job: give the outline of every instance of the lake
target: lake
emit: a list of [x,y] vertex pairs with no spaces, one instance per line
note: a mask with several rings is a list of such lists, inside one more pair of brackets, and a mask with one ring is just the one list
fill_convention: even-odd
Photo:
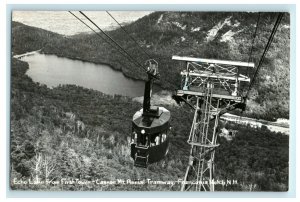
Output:
[[[78,60],[74,60],[53,55],[48,55],[37,53],[30,54],[20,57],[21,60],[29,63],[29,70],[25,73],[35,81],[33,82],[38,82],[42,84],[46,84],[50,88],[58,86],[60,84],[72,84],[100,91],[107,94],[117,94],[132,97],[144,96],[144,82],[139,80],[135,80],[125,77],[122,72],[114,70],[114,69],[107,65],[85,62]],[[158,91],[159,87],[155,86],[154,92]]]

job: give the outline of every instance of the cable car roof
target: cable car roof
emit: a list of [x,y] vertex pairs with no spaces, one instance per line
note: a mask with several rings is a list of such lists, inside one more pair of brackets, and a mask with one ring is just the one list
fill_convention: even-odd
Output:
[[135,113],[133,117],[133,127],[138,130],[140,130],[144,129],[146,133],[160,133],[163,131],[167,130],[169,126],[170,114],[170,112],[166,109],[163,107],[159,107],[159,114],[160,116],[158,118],[152,117],[143,116],[143,109],[140,110]]

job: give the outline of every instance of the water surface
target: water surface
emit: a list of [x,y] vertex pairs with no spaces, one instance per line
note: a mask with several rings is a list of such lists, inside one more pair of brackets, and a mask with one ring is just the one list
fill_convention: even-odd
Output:
[[73,84],[87,88],[89,88],[100,91],[107,94],[118,94],[133,97],[142,96],[144,93],[144,81],[135,80],[125,77],[122,72],[113,69],[107,65],[97,64],[55,56],[56,55],[48,55],[37,53],[32,54],[21,57],[20,59],[29,63],[29,70],[25,73],[34,80],[33,81],[45,84],[49,87],[55,87],[61,84]]

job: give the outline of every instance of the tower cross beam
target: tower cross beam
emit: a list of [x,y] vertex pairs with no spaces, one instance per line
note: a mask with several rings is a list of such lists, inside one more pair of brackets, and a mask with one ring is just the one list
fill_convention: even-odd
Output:
[[225,60],[207,59],[201,58],[185,57],[177,56],[173,56],[172,59],[174,60],[190,62],[194,62],[210,64],[218,64],[229,65],[243,67],[250,67],[254,68],[254,63],[250,62],[231,61]]

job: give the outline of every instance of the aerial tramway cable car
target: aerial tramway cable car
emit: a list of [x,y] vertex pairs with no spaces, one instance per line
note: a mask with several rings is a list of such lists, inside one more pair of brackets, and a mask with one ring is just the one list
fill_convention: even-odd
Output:
[[[131,152],[131,156],[134,160],[134,165],[141,167],[147,167],[148,164],[156,162],[164,158],[168,151],[169,141],[168,136],[170,116],[170,112],[163,107],[155,106],[151,106],[151,96],[152,90],[153,80],[159,78],[158,67],[158,63],[154,59],[146,60],[147,69],[142,65],[135,59],[123,48],[86,15],[81,11],[78,12],[82,15],[97,28],[100,32],[106,36],[108,40],[107,40],[101,35],[79,18],[70,11],[68,12],[71,14],[94,32],[102,39],[104,40],[111,46],[117,50],[125,57],[130,61],[137,66],[142,67],[146,71],[148,75],[148,79],[145,84],[143,108],[135,113],[133,117],[132,124],[132,135]],[[128,33],[113,17],[109,12],[107,12],[119,25],[122,29],[141,49],[149,58],[149,55],[142,48]]]
[[143,108],[135,113],[133,117],[132,124],[132,129],[131,156],[134,160],[134,165],[140,167],[145,167],[149,164],[160,161],[167,154],[169,145],[169,141],[168,134],[170,126],[170,112],[163,107],[155,106],[151,106],[151,97],[153,82],[153,80],[159,78],[158,68],[158,64],[155,60],[151,59],[146,62],[147,68],[148,79],[145,83],[144,95]]

